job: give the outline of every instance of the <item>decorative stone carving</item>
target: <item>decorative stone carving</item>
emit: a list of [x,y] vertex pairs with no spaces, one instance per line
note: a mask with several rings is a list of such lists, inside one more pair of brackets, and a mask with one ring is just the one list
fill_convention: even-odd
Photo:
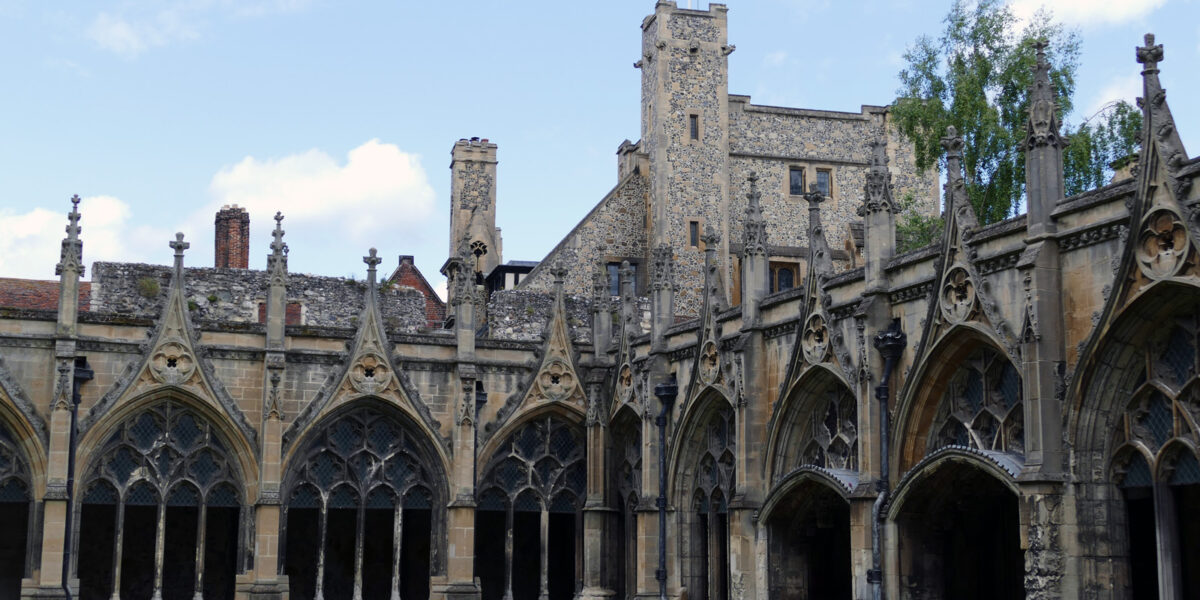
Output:
[[673,252],[670,246],[666,245],[662,245],[655,247],[652,253],[651,264],[651,281],[649,287],[651,291],[666,290],[674,290],[674,284],[673,269],[674,261]]
[[802,335],[801,346],[805,359],[811,364],[817,364],[822,362],[826,359],[829,348],[829,334],[824,317],[819,314],[812,314],[806,322]]
[[966,269],[960,266],[951,269],[947,274],[943,282],[940,304],[944,318],[953,323],[960,323],[970,318],[975,311],[977,296],[974,282]]
[[56,275],[61,275],[65,272],[83,276],[85,269],[82,262],[82,243],[78,237],[81,230],[78,224],[81,215],[78,211],[78,205],[81,200],[78,195],[74,195],[71,200],[73,206],[72,211],[68,214],[69,223],[66,229],[68,236],[62,242],[60,261],[56,266]]
[[392,374],[387,360],[374,352],[368,352],[358,356],[348,373],[347,380],[352,389],[362,394],[377,394],[391,387],[393,380]]
[[761,210],[760,204],[761,194],[758,190],[757,185],[758,177],[756,172],[751,172],[747,178],[750,189],[746,196],[748,200],[744,222],[743,256],[751,256],[766,255],[767,241],[766,222]]
[[1170,209],[1162,208],[1154,211],[1144,218],[1136,252],[1138,265],[1146,276],[1156,279],[1175,275],[1179,273],[1186,262],[1188,252],[1190,247],[1186,229],[1179,216]]
[[701,352],[699,363],[699,373],[701,380],[706,384],[712,384],[716,382],[720,379],[720,364],[717,346],[711,339],[704,346]]

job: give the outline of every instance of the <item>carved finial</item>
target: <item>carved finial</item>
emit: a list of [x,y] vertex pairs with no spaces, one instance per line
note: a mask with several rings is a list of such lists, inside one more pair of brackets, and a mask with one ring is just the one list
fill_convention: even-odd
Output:
[[674,279],[673,275],[674,257],[673,249],[668,244],[663,244],[656,247],[652,250],[652,264],[650,290],[674,290]]
[[757,188],[758,174],[752,171],[748,174],[749,190],[746,196],[748,200],[744,222],[743,255],[748,256],[765,254],[767,245],[766,223],[762,213],[760,204],[761,194]]
[[817,183],[811,184],[809,192],[803,195],[808,203],[810,214],[816,211],[819,215],[819,207],[820,203],[824,202],[826,198],[820,187]]
[[568,269],[564,267],[560,260],[552,266],[550,272],[555,286],[560,288],[563,286],[566,277],[568,273]]
[[77,194],[71,197],[72,209],[68,216],[69,223],[66,228],[67,237],[63,240],[60,255],[60,261],[56,267],[56,274],[61,275],[66,271],[74,271],[81,277],[84,272],[81,253],[82,243],[79,239],[81,229],[78,224],[81,216],[77,209],[81,200]]
[[870,142],[871,152],[871,163],[866,175],[864,203],[857,208],[857,215],[862,216],[884,210],[894,212],[899,212],[899,206],[892,200],[891,175],[888,169],[887,146],[886,140],[882,135]]
[[190,243],[184,241],[184,234],[178,231],[175,236],[175,240],[168,244],[174,251],[174,265],[177,278],[182,275],[184,251],[190,247]]
[[281,226],[282,221],[284,217],[281,212],[277,212],[273,219],[276,221],[276,226],[272,234],[274,239],[271,245],[274,254],[278,255],[287,253],[288,249],[287,245],[283,241],[283,237],[285,233]]
[[962,158],[963,140],[958,135],[956,128],[952,125],[947,127],[945,136],[941,138],[941,145],[946,152],[948,160],[953,159],[957,160]]
[[287,277],[287,260],[288,246],[283,241],[284,231],[281,226],[283,215],[278,211],[274,217],[276,225],[272,235],[274,239],[271,245],[272,252],[268,257],[267,262],[270,279],[270,285],[286,285]]
[[1045,40],[1038,40],[1035,44],[1037,59],[1033,68],[1034,76],[1030,90],[1030,104],[1028,109],[1029,115],[1025,148],[1029,149],[1049,145],[1060,147],[1065,145],[1060,137],[1054,90],[1049,76],[1050,66],[1045,56],[1045,49],[1048,45]]
[[720,236],[716,229],[710,224],[706,223],[704,233],[699,240],[705,245],[705,252],[715,252],[719,245],[721,240]]
[[363,262],[368,265],[368,280],[370,285],[374,286],[376,279],[376,266],[382,262],[382,259],[377,256],[377,249],[373,247],[369,249],[368,256],[363,257]]
[[629,261],[622,261],[621,265],[618,272],[620,280],[619,288],[623,297],[627,294],[632,298],[634,282],[634,271]]
[[602,256],[595,264],[593,270],[592,279],[593,305],[597,308],[608,303],[611,298],[611,284],[607,265]]
[[1145,46],[1136,49],[1137,62],[1144,64],[1143,74],[1154,73],[1158,72],[1157,63],[1163,60],[1164,56],[1162,44],[1155,44],[1155,37],[1153,33],[1148,33],[1144,35]]

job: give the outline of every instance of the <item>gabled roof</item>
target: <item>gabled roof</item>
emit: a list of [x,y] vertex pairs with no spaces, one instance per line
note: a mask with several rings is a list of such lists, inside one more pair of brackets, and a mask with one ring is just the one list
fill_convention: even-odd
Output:
[[[40,280],[9,278],[0,278],[0,307],[15,308],[29,310],[57,310],[59,298],[59,282],[54,280]],[[90,282],[79,282],[79,310],[82,312],[90,310],[91,288]]]

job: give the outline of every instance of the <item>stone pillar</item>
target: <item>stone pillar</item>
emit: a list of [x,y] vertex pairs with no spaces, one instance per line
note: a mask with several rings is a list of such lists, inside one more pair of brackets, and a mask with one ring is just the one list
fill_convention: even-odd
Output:
[[500,232],[495,226],[496,206],[497,145],[487,139],[473,138],[459,140],[452,148],[451,177],[451,229],[449,241],[449,255],[461,255],[464,249],[478,259],[473,271],[477,271],[485,275],[502,263]]
[[608,598],[615,595],[614,591],[608,588],[603,577],[606,557],[605,536],[613,510],[606,503],[608,492],[608,467],[607,463],[608,431],[605,422],[604,407],[605,373],[596,367],[587,373],[586,384],[588,408],[586,420],[587,432],[587,494],[583,512],[583,572],[581,576],[583,584],[580,599]]
[[654,248],[652,256],[650,292],[651,296],[651,340],[652,351],[661,351],[665,349],[665,331],[674,324],[674,259],[672,247],[664,244]]
[[769,260],[767,252],[767,240],[766,223],[761,210],[760,203],[761,194],[757,187],[758,175],[752,171],[747,179],[749,183],[749,191],[746,196],[748,201],[744,223],[743,247],[741,261],[741,271],[742,321],[745,326],[757,326],[761,321],[759,310],[762,299],[766,296],[770,285]]

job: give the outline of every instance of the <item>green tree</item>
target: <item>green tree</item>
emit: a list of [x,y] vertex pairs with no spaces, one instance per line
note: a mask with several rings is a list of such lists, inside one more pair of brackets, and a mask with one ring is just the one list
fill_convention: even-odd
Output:
[[1109,181],[1113,170],[1127,165],[1138,152],[1142,119],[1141,111],[1124,101],[1115,101],[1107,105],[1070,133],[1070,141],[1063,156],[1065,193],[1069,196],[1105,185]]
[[963,169],[968,195],[982,224],[999,221],[1018,212],[1024,192],[1024,161],[1020,150],[1027,119],[1028,93],[1036,61],[1035,40],[1048,40],[1047,58],[1053,66],[1050,76],[1058,95],[1060,115],[1070,111],[1079,51],[1078,35],[1053,22],[1047,12],[1039,11],[1019,33],[1017,19],[1001,0],[955,1],[945,20],[945,29],[938,41],[922,35],[904,55],[907,65],[899,74],[901,85],[892,112],[899,130],[914,142],[917,167],[926,169],[939,163],[943,152],[939,142],[947,127],[953,125],[964,140]]

